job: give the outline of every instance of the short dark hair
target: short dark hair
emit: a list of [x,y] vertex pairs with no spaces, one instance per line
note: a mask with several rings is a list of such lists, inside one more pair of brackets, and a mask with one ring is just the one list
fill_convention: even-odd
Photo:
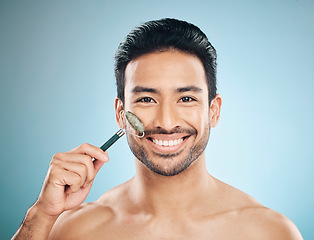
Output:
[[209,103],[216,95],[217,88],[216,85],[216,60],[217,58],[216,51],[209,41],[206,35],[196,26],[188,22],[169,18],[165,18],[165,19],[150,21],[136,27],[128,34],[123,42],[121,42],[115,55],[115,73],[117,89],[117,97],[124,103],[125,74],[125,70],[129,62],[145,54],[156,52],[163,50],[175,50],[194,55],[199,58],[203,65],[206,76],[209,95]]

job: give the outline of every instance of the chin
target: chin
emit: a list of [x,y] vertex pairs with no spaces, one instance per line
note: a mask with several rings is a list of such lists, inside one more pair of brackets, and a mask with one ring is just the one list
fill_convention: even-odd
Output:
[[146,153],[145,151],[142,151],[140,155],[138,151],[135,153],[137,153],[136,158],[146,167],[151,171],[159,175],[166,176],[175,176],[186,170],[196,159],[197,161],[197,157],[193,157],[193,155],[191,154],[186,154],[188,155],[182,158],[180,160],[178,156],[182,154],[182,152],[170,154],[156,154],[155,152],[153,157],[149,157]]

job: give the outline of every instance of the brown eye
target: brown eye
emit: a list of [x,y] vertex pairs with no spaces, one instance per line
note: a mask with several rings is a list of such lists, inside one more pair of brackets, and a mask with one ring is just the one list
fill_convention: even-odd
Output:
[[186,96],[184,97],[183,97],[179,100],[182,102],[191,102],[196,100],[191,97]]
[[136,102],[140,102],[149,103],[154,102],[154,100],[152,98],[148,97],[144,97],[140,99]]

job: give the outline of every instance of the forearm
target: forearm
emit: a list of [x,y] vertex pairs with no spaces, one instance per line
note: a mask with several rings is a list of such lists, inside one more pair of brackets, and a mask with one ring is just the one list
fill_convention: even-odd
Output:
[[38,239],[42,240],[43,239],[48,239],[48,237],[53,226],[57,218],[58,217],[47,216],[42,213],[39,208],[34,205],[28,210],[24,220],[23,221],[20,227],[11,240],[19,240],[21,239],[26,240],[31,239],[33,240]]

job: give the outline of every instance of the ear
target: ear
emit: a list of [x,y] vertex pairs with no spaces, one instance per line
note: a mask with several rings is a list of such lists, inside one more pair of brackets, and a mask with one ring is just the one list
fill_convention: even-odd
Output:
[[115,99],[115,111],[116,121],[119,127],[122,129],[125,127],[124,124],[125,120],[124,122],[124,116],[123,112],[120,112],[124,110],[123,103],[117,96]]
[[217,126],[219,120],[221,107],[222,103],[222,99],[220,95],[218,93],[215,98],[211,101],[210,110],[210,126],[213,127]]

